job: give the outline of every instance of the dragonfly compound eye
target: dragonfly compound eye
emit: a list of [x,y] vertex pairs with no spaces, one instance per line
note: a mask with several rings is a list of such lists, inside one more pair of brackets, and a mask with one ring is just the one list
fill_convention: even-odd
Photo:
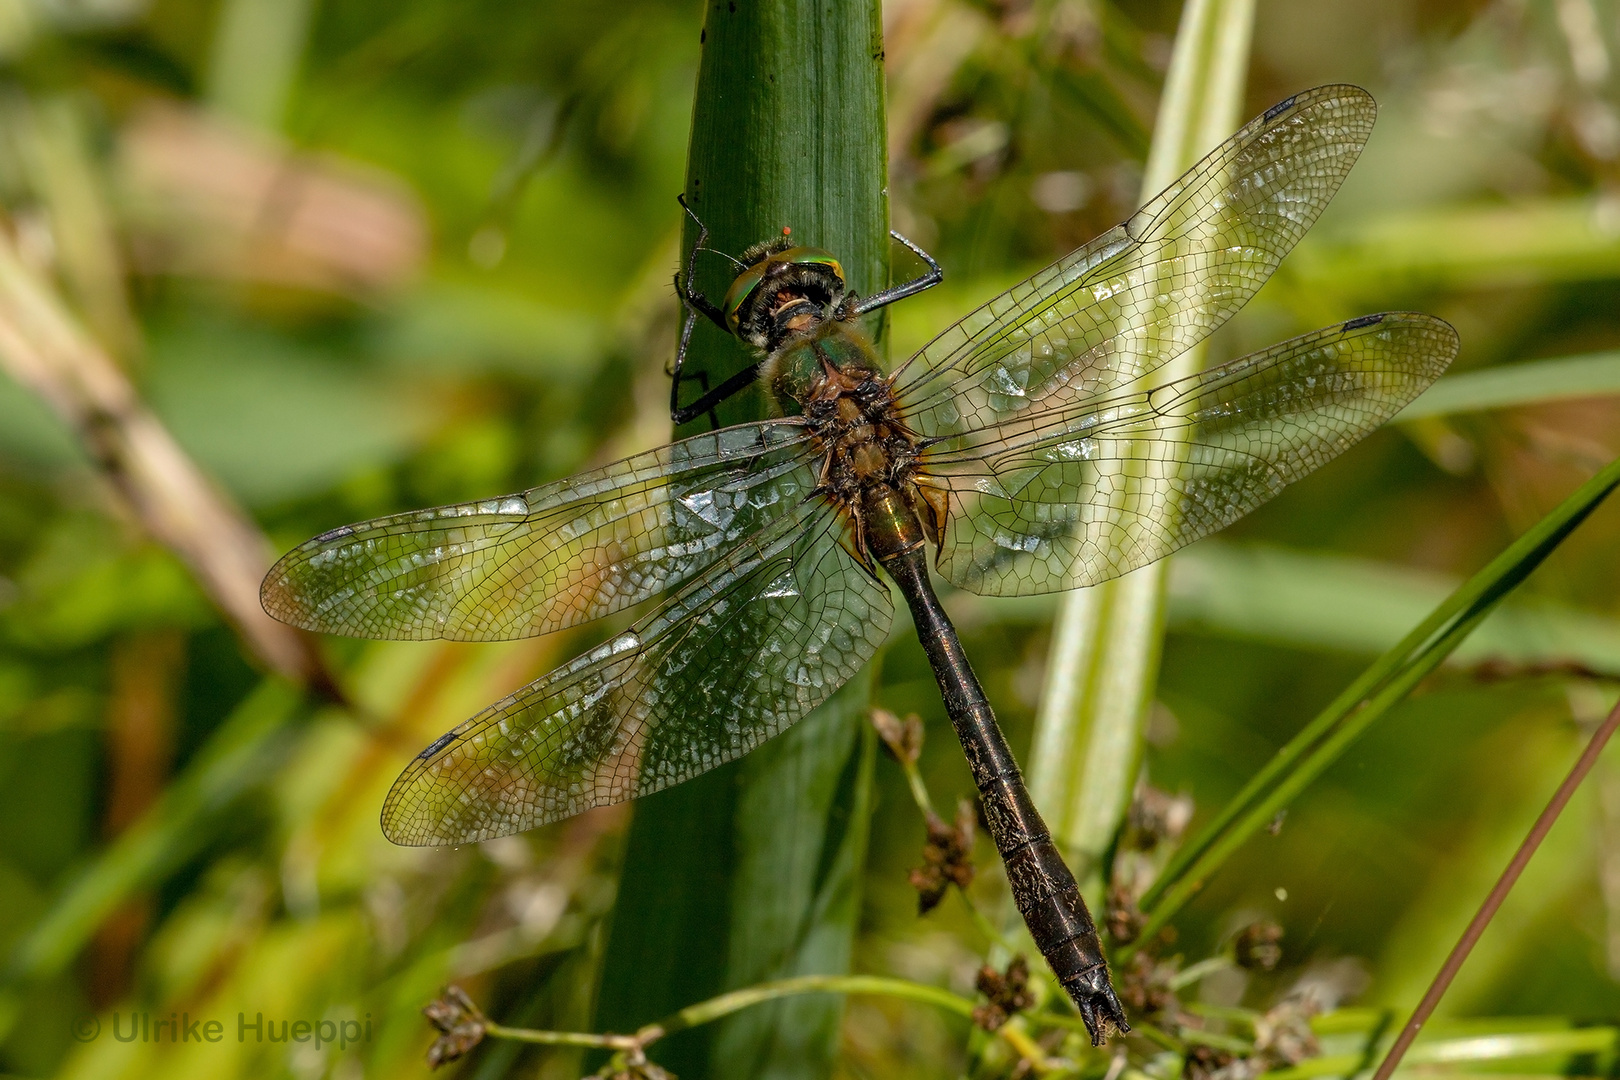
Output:
[[758,291],[766,269],[766,264],[762,263],[745,270],[736,277],[726,295],[722,308],[728,327],[734,336],[741,334],[742,309],[747,306]]

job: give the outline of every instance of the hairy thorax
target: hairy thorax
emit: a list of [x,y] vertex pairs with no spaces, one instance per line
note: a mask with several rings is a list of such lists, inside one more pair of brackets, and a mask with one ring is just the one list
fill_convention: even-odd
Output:
[[842,320],[826,320],[797,335],[771,354],[761,374],[779,401],[790,399],[799,403],[809,430],[823,456],[817,492],[840,508],[851,526],[854,552],[871,571],[878,562],[921,546],[926,536],[940,543],[947,515],[944,493],[919,483],[917,437],[904,423],[890,380],[879,370],[871,342],[854,323]]

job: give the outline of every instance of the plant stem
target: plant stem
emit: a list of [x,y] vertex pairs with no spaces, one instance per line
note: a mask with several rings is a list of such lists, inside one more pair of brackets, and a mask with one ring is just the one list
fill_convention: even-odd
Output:
[[1374,1074],[1373,1080],[1388,1080],[1449,987],[1476,944],[1580,784],[1591,770],[1620,724],[1620,704],[1616,704],[1595,732],[1586,747],[1533,826],[1435,977],[1418,1006]]
[[1138,1034],[1161,1047],[1182,1055],[1186,1053],[1186,1046],[1179,1040],[1155,1025],[1138,1019],[1133,1025],[1133,1033]]
[[[595,1025],[606,1030],[630,1030],[687,1002],[786,976],[847,971],[856,930],[870,803],[871,740],[862,732],[875,670],[870,665],[825,704],[744,759],[637,802],[604,960]],[[881,12],[877,0],[707,0],[684,187],[687,201],[711,232],[706,247],[732,257],[791,228],[793,241],[835,252],[854,290],[865,296],[888,285],[887,158]],[[805,998],[746,1014],[688,1040],[663,1046],[661,1065],[673,1073],[725,1080],[785,1071],[804,1077],[828,1076],[835,1066],[842,1002]],[[718,384],[754,360],[747,346],[705,321],[695,328],[683,373]],[[727,257],[700,254],[694,286],[718,303],[737,271]],[[716,409],[721,425],[763,419],[769,405],[754,387]],[[690,252],[697,232],[688,219],[681,251]],[[683,403],[700,393],[696,378],[682,386]],[[705,415],[680,434],[708,429]],[[669,213],[679,213],[671,190]]]
[[486,1036],[543,1045],[622,1050],[632,1049],[640,1045],[634,1036],[555,1031],[512,1027],[486,1022],[484,1029]]
[[1011,942],[1000,932],[971,899],[965,890],[958,888],[957,891],[975,926],[985,937],[992,947],[1005,950],[1009,955],[1017,951]]
[[[1129,802],[1138,767],[1142,726],[1153,698],[1164,627],[1165,570],[1163,562],[1123,578],[1067,594],[1060,605],[1031,756],[1030,789],[1060,843],[1074,859],[1076,875],[1096,903],[1101,859]],[[1253,0],[1190,0],[1182,15],[1143,182],[1143,200],[1149,199],[1234,128],[1240,110],[1254,10]],[[1176,375],[1192,374],[1201,364],[1201,350],[1192,350],[1177,360]]]
[[287,102],[298,73],[312,19],[313,0],[227,0],[222,6],[212,50],[209,75],[209,98],[217,108],[236,119],[271,131],[279,130]]
[[926,819],[936,816],[931,799],[916,762],[902,760],[901,765],[907,780],[910,791],[915,803]]
[[116,361],[84,332],[55,288],[27,265],[9,240],[0,238],[0,370],[41,399],[71,427],[103,480],[147,531],[180,558],[253,655],[268,668],[335,701],[344,700],[335,678],[308,635],[271,619],[259,605],[259,585],[270,565],[270,543],[257,526],[192,460],[148,406]]
[[896,997],[922,1002],[971,1018],[974,1007],[973,1001],[944,989],[908,980],[885,976],[855,975],[809,975],[766,983],[733,991],[687,1007],[653,1026],[667,1034],[708,1023],[751,1006],[781,998],[813,993],[860,994]]
[[[1238,846],[1284,808],[1370,725],[1402,699],[1449,656],[1474,628],[1568,536],[1620,483],[1619,458],[1597,474],[1457,590],[1400,643],[1383,655],[1283,748],[1203,830],[1176,853],[1140,903],[1150,916],[1137,941],[1150,939]],[[1121,954],[1127,956],[1137,949],[1133,944]]]
[[1228,956],[1218,955],[1196,962],[1178,973],[1170,979],[1169,986],[1173,991],[1195,984],[1208,974],[1235,966],[1233,962]]
[[[714,1022],[751,1007],[782,998],[818,993],[876,995],[917,1001],[972,1020],[976,1002],[942,988],[888,976],[852,975],[812,975],[770,982],[726,993],[687,1007],[658,1022],[644,1026],[632,1034],[566,1032],[510,1027],[485,1021],[485,1032],[488,1036],[545,1045],[608,1049],[620,1051],[643,1050],[669,1035]],[[1009,1023],[994,1033],[1042,1073],[1050,1068],[1046,1055],[1019,1023]],[[1023,1022],[1083,1032],[1087,1031],[1079,1018],[1046,1013],[1025,1014]],[[1181,1049],[1179,1041],[1147,1024],[1147,1037],[1170,1049]]]
[[997,1030],[996,1034],[1012,1047],[1030,1065],[1031,1071],[1038,1075],[1048,1075],[1058,1070],[1048,1057],[1043,1049],[1017,1021],[1010,1021]]
[[[972,1000],[934,986],[886,976],[852,975],[812,975],[770,982],[726,993],[687,1007],[654,1024],[646,1025],[631,1035],[549,1031],[486,1023],[485,1032],[490,1036],[538,1044],[621,1050],[643,1049],[672,1034],[719,1020],[748,1008],[782,998],[816,993],[879,995],[917,1001],[971,1019],[976,1005]],[[1026,1033],[1010,1025],[998,1032],[1020,1055],[1028,1057],[1027,1049],[1041,1056],[1031,1059],[1044,1062],[1044,1056]]]

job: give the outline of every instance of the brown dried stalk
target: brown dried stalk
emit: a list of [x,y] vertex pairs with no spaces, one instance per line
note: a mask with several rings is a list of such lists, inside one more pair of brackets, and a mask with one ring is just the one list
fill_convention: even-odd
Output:
[[196,465],[147,406],[114,360],[82,330],[53,288],[21,260],[9,237],[0,236],[0,368],[43,400],[74,430],[98,469],[149,533],[181,558],[254,655],[269,669],[341,701],[332,676],[304,633],[271,620],[259,606],[258,587],[272,560],[268,539]]

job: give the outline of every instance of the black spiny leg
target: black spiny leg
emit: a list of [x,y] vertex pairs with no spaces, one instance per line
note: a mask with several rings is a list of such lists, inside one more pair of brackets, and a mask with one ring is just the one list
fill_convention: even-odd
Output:
[[706,411],[713,431],[720,426],[717,414],[712,407],[706,410],[694,406],[678,409],[672,407],[678,398],[678,389],[681,379],[700,382],[702,390],[699,402],[709,395],[709,379],[706,371],[700,371],[692,375],[685,375],[677,370],[669,373],[674,380],[672,388],[672,404],[671,419],[677,425],[686,423]]
[[679,391],[683,376],[683,368],[693,328],[699,317],[707,318],[730,336],[731,331],[722,312],[701,293],[693,291],[692,284],[697,254],[704,249],[709,232],[681,195],[677,200],[697,227],[698,235],[689,258],[684,276],[677,273],[675,281],[676,291],[688,312],[673,366],[670,410],[672,422],[678,427],[707,412],[714,427],[719,427],[715,406],[751,384],[757,378],[758,362],[753,364],[729,378],[717,388],[709,390],[707,372],[697,375],[705,391],[696,402],[684,407],[679,404]]
[[860,316],[899,300],[915,295],[942,282],[943,270],[933,257],[900,233],[891,230],[890,235],[921,259],[928,268],[928,272],[922,276],[859,300],[854,306],[853,315]]

